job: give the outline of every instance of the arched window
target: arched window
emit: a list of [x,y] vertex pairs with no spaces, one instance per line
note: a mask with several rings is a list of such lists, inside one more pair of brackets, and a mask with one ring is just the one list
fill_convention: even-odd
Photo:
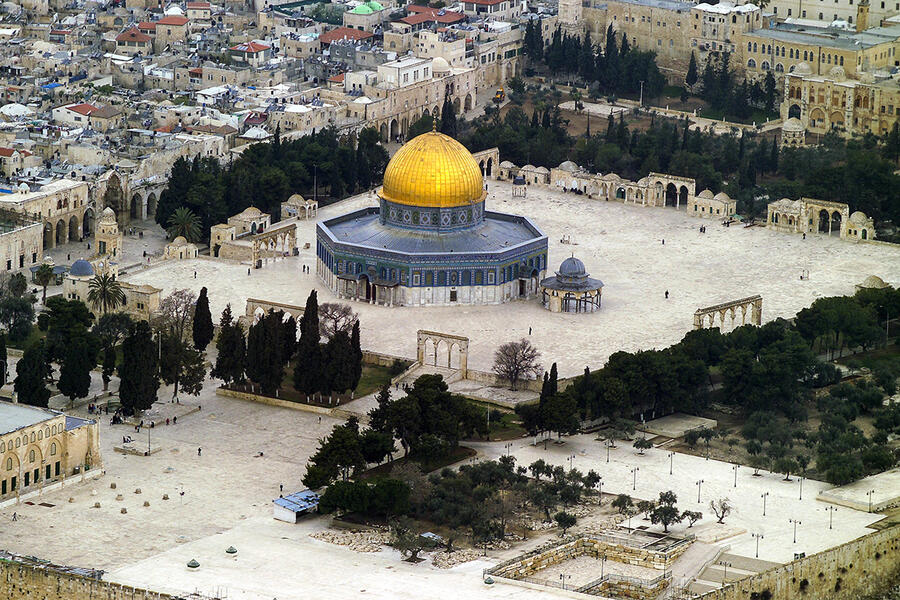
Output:
[[752,43],[748,41],[748,52],[752,51]]
[[35,462],[35,452],[32,448],[29,453],[29,462]]
[[52,435],[55,435],[56,433],[56,425],[54,425],[51,427],[51,431]]
[[43,438],[43,431],[39,431],[38,434],[38,441],[41,441]]
[[753,44],[753,51],[756,52],[757,52],[758,45],[755,41]]
[[7,459],[6,465],[6,469],[8,470],[12,470],[13,466],[13,462],[11,457]]
[[776,64],[775,69],[776,72],[783,72],[784,69],[782,64],[781,63],[777,63],[779,64]]
[[752,58],[748,60],[748,68],[756,68],[756,61]]
[[36,436],[35,432],[31,432],[31,441],[32,443],[36,441]]
[[839,59],[839,63],[841,67],[842,66],[844,65],[844,58],[842,55]]
[[50,450],[50,454],[51,456],[56,455],[57,451],[57,446],[55,442],[54,441],[51,445]]
[[767,71],[770,69],[770,65],[769,65],[768,61],[763,61],[761,65],[762,70]]
[[808,60],[808,51],[804,51],[803,55],[803,59],[806,60]]

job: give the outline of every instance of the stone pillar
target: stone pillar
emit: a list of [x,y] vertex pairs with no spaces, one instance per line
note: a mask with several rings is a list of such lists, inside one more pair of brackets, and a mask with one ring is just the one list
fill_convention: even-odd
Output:
[[465,379],[467,378],[467,344],[460,346],[460,357],[459,368],[462,378]]
[[761,325],[762,311],[762,299],[754,301],[752,305],[752,311],[751,318],[753,323],[757,325]]

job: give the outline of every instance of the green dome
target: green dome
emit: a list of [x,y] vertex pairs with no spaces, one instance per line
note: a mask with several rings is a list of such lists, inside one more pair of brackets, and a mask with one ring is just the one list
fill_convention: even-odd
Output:
[[375,11],[379,11],[384,9],[384,6],[375,0],[371,0],[366,3],[366,5],[367,5]]
[[366,4],[363,4],[358,6],[351,11],[349,11],[353,14],[362,15],[366,15],[373,14],[375,11]]

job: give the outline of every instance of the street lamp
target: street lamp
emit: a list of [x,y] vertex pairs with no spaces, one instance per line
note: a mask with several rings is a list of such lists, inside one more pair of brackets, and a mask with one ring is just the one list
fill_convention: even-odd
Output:
[[639,470],[639,467],[635,467],[630,471],[633,476],[633,490],[636,490],[636,475]]
[[764,535],[760,533],[751,533],[751,537],[755,538],[756,542],[756,546],[755,557],[758,558],[759,556],[759,541],[760,539],[764,539]]
[[872,511],[872,495],[874,494],[875,490],[871,490],[865,493],[868,497],[868,512],[871,513]]
[[568,459],[570,463],[570,471],[572,470],[573,466],[573,461],[576,455],[573,452],[568,458]]
[[769,494],[769,492],[763,492],[765,493],[761,494],[761,498],[763,499],[763,516],[766,516],[766,501],[767,497]]
[[726,582],[727,578],[727,567],[732,566],[730,562],[724,561],[720,561],[718,564],[724,567],[724,571],[723,575],[722,584],[724,586]]
[[793,524],[794,529],[793,536],[793,543],[796,543],[797,539],[796,540],[797,526],[801,524],[802,524],[802,522],[798,520],[794,519],[789,519],[789,523]]
[[824,509],[828,511],[829,511],[829,529],[832,529],[833,519],[833,514],[837,509],[836,507],[832,506],[828,506]]
[[567,579],[571,579],[571,575],[569,575],[561,573],[559,576],[561,583],[562,589],[565,590],[566,588],[565,580]]
[[799,500],[803,501],[802,500],[802,490],[804,478],[805,477],[799,477]]
[[696,484],[698,488],[698,498],[697,502],[700,503],[701,501],[701,487],[703,482],[704,484],[704,480],[700,480],[696,481],[695,485]]
[[599,495],[598,506],[603,504],[602,503],[602,488],[603,482],[601,477],[598,481],[599,491]]
[[668,456],[670,460],[670,475],[674,474],[673,473],[673,458],[675,454],[675,452],[673,451],[669,451]]
[[732,466],[732,468],[734,472],[734,488],[738,487],[737,486],[737,476],[738,470],[741,466],[736,464]]
[[601,556],[601,581],[604,577],[604,568],[606,559],[606,555],[604,552]]
[[610,461],[610,441],[608,438],[605,442],[607,450],[607,454],[606,461],[608,464]]
[[505,446],[504,446],[507,452],[507,455],[509,458],[510,454],[511,448],[513,444],[510,442],[508,443],[506,443]]

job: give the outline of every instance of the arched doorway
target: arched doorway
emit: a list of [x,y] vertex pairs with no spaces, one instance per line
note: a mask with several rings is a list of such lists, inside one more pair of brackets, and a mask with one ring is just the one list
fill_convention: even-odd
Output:
[[93,220],[94,220],[93,209],[91,208],[87,208],[84,213],[83,221],[82,226],[82,233],[83,237],[87,237],[93,234],[94,225]]
[[43,235],[43,248],[46,249],[52,248],[54,245],[54,236],[53,227],[51,224],[47,223],[44,228]]
[[493,163],[492,158],[488,158],[488,160],[486,166],[486,173],[488,177],[492,177],[492,167]]
[[830,216],[826,210],[823,209],[819,211],[818,220],[818,233],[829,233]]
[[124,192],[119,178],[115,173],[109,178],[103,199],[103,207],[108,207],[112,208],[117,218],[118,225],[124,225],[125,197]]
[[861,239],[866,240],[867,238],[867,229],[862,229],[861,232]]
[[453,105],[454,113],[458,114],[460,109],[460,101],[459,97],[458,97],[453,100],[452,106]]
[[678,192],[677,188],[674,184],[670,183],[666,186],[665,205],[666,206],[676,207],[678,204]]
[[842,217],[840,212],[836,211],[831,213],[830,226],[830,234],[833,235],[839,236],[841,231]]
[[67,233],[66,222],[62,220],[59,220],[56,225],[56,246],[61,245],[65,243],[67,239]]
[[373,298],[373,288],[367,274],[361,274],[358,279],[358,299],[369,301]]
[[616,199],[625,201],[626,197],[626,191],[624,187],[618,187],[615,194]]
[[465,107],[465,111],[468,111],[472,109],[472,98],[471,94],[467,94],[465,98],[465,102],[464,107]]
[[399,134],[399,124],[397,119],[392,119],[390,123],[390,131],[389,129],[390,136],[390,140],[393,141],[396,139]]
[[798,104],[792,104],[789,108],[788,118],[795,118],[799,119],[801,115],[801,110]]
[[486,174],[485,168],[485,164],[484,160],[483,160],[479,162],[479,166],[481,171],[482,176],[485,176]]
[[679,193],[679,204],[682,206],[687,207],[688,195],[688,190],[686,186],[681,186]]
[[155,216],[157,205],[157,198],[155,194],[151,192],[147,198],[147,210],[146,217],[149,219],[154,218]]
[[404,117],[402,121],[401,128],[401,136],[406,137],[408,132],[409,126],[409,122],[408,118]]
[[79,231],[78,220],[77,216],[72,216],[69,221],[68,225],[69,235],[68,237],[69,241],[79,241]]
[[131,220],[137,220],[141,219],[142,197],[138,194],[134,194],[131,200],[130,206],[130,210],[129,215]]
[[381,141],[388,141],[387,134],[387,125],[384,123],[382,123],[379,128],[380,133]]
[[423,117],[426,116],[430,116],[429,108],[427,107],[425,107],[423,111]]

